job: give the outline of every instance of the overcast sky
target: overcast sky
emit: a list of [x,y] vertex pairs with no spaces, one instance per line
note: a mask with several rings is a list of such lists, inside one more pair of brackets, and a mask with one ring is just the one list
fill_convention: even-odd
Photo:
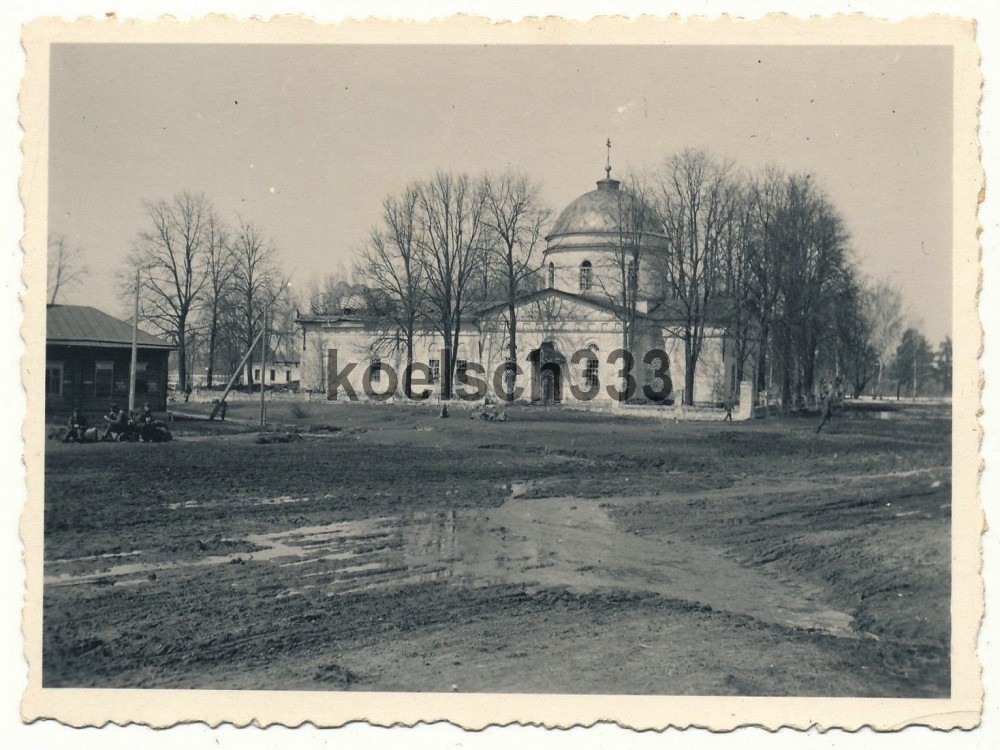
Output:
[[440,168],[468,172],[519,167],[541,182],[543,197],[556,212],[603,177],[606,138],[612,138],[615,171],[652,166],[683,147],[704,148],[750,169],[769,164],[814,175],[846,219],[856,257],[865,272],[900,287],[908,312],[935,344],[951,330],[951,51],[943,47],[623,47],[54,45],[51,70],[49,230],[86,249],[87,283],[63,300],[119,313],[126,306],[115,297],[115,278],[137,233],[147,223],[141,201],[167,198],[184,189],[205,192],[224,219],[250,218],[274,241],[294,285],[352,262],[353,252],[377,218],[383,196]]

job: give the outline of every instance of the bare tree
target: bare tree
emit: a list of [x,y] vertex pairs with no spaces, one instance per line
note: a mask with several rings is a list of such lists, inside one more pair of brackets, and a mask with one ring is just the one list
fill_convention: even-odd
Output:
[[686,150],[668,160],[659,177],[658,184],[661,211],[670,249],[664,266],[665,285],[668,291],[667,305],[680,324],[679,334],[685,348],[685,371],[684,404],[693,405],[695,375],[704,340],[709,307],[719,287],[722,265],[720,260],[729,250],[725,245],[734,238],[728,227],[737,217],[738,190],[731,175],[732,167],[729,162],[721,162],[702,151]]
[[902,337],[903,329],[903,313],[901,293],[888,282],[882,281],[875,284],[870,292],[868,313],[871,323],[871,344],[878,363],[878,371],[875,389],[877,398],[882,398],[883,376],[888,374]]
[[794,175],[787,180],[787,196],[779,246],[782,311],[780,319],[782,369],[782,401],[784,405],[800,402],[805,394],[814,391],[815,367],[821,338],[833,329],[835,321],[834,307],[840,278],[848,265],[846,251],[848,238],[841,218],[825,196],[815,186],[809,175]]
[[296,308],[296,301],[291,291],[292,287],[290,277],[282,272],[275,265],[274,272],[270,277],[265,288],[268,323],[268,334],[269,356],[284,361],[289,360],[295,350]]
[[751,177],[745,195],[750,216],[746,249],[742,260],[745,265],[745,297],[752,328],[756,331],[757,389],[763,390],[769,387],[769,367],[772,363],[769,355],[772,348],[772,335],[781,293],[779,278],[781,263],[778,249],[785,197],[785,175],[777,169],[767,168],[761,175]]
[[735,383],[741,383],[746,377],[745,370],[760,331],[760,317],[757,313],[758,307],[758,288],[755,283],[754,268],[761,260],[757,257],[763,250],[756,224],[756,214],[752,183],[741,181],[737,186],[733,220],[727,223],[724,229],[726,236],[721,245],[721,285],[717,299],[726,323],[726,335],[731,341],[736,366]]
[[189,375],[187,366],[188,332],[207,278],[206,259],[210,242],[208,228],[213,211],[210,203],[204,194],[184,191],[169,201],[161,200],[144,204],[151,226],[140,232],[129,260],[129,269],[121,280],[122,289],[132,291],[134,275],[138,269],[140,280],[140,316],[177,345],[179,382],[183,387],[188,381]]
[[432,310],[444,342],[441,369],[442,376],[441,395],[444,400],[451,397],[454,366],[453,353],[456,349],[463,316],[470,310],[471,302],[467,293],[479,266],[484,261],[485,253],[484,192],[481,186],[473,183],[467,176],[439,172],[430,180],[417,186],[418,260],[428,293],[428,305]]
[[[232,239],[232,248],[234,256],[233,283],[233,304],[229,313],[230,319],[229,324],[240,344],[240,348],[244,353],[253,346],[256,335],[261,327],[266,308],[283,285],[278,282],[279,276],[275,260],[275,249],[255,224],[241,219]],[[253,367],[249,362],[246,368],[248,393],[253,391]],[[261,373],[262,382],[265,376]]]
[[206,333],[206,384],[209,389],[213,386],[213,382],[219,335],[219,330],[223,309],[232,302],[233,291],[232,278],[236,263],[229,231],[216,216],[210,214],[207,225],[206,281],[202,304]]
[[65,237],[61,235],[55,235],[48,238],[47,249],[47,281],[49,304],[56,304],[60,293],[74,289],[80,285],[89,271],[81,261],[83,251],[80,247],[70,245]]
[[420,262],[418,236],[420,229],[417,217],[420,194],[416,187],[410,186],[397,196],[388,196],[383,202],[380,226],[373,229],[363,249],[356,273],[362,288],[367,309],[377,319],[387,323],[393,347],[402,349],[406,364],[403,385],[405,396],[411,397],[411,372],[413,360],[414,339],[418,321],[426,304],[426,292],[422,266]]
[[952,392],[953,376],[953,345],[951,336],[946,336],[940,343],[937,351],[935,355],[934,368],[936,377],[942,388],[942,393],[946,396],[951,396]]
[[843,361],[844,369],[852,388],[852,398],[859,398],[878,369],[877,358],[872,345],[873,321],[873,308],[876,303],[873,289],[860,281],[853,271],[845,275],[838,295],[836,309],[838,358]]
[[[506,320],[508,348],[507,367],[512,378],[517,360],[517,299],[525,290],[526,282],[537,273],[541,261],[536,253],[542,234],[542,229],[550,217],[550,211],[541,205],[537,184],[532,183],[521,173],[508,172],[498,176],[485,178],[484,185],[485,212],[483,217],[492,241],[488,246],[489,257],[483,265],[484,290],[481,301],[486,302],[493,283],[491,270],[496,270],[500,288],[507,306]],[[513,388],[508,393],[508,399],[513,399]]]

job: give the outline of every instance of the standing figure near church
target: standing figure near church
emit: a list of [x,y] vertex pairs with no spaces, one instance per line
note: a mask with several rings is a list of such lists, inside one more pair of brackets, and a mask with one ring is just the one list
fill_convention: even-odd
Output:
[[730,393],[726,398],[724,402],[725,416],[723,421],[727,421],[732,422],[732,413],[735,406],[735,401],[733,396],[734,395]]
[[826,389],[823,401],[823,416],[821,421],[816,430],[817,434],[821,431],[824,425],[832,419],[835,399],[834,394],[829,389]]

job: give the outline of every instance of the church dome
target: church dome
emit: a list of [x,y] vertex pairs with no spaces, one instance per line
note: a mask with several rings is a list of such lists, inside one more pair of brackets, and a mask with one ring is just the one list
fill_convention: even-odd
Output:
[[[622,188],[620,181],[609,177],[597,181],[597,189],[586,193],[571,202],[559,215],[546,239],[550,251],[566,246],[607,242],[610,235],[617,235],[619,231],[619,214],[629,206],[628,201],[635,199],[632,193]],[[663,229],[650,208],[644,204],[638,213],[643,217],[643,232],[652,236],[648,238],[654,244],[660,244],[655,240],[663,238]]]
[[[638,298],[646,302],[662,297],[662,281],[656,271],[656,264],[641,260],[647,255],[665,256],[669,249],[669,242],[654,210],[633,193],[622,187],[620,181],[610,178],[610,165],[605,168],[607,176],[597,182],[597,188],[578,197],[561,212],[547,237],[544,260],[549,287],[573,294],[604,296],[618,294],[615,290],[621,286],[622,264],[639,249]],[[627,220],[623,233],[619,217],[633,217]],[[642,223],[640,227],[631,226],[637,219]],[[631,243],[638,241],[638,249]]]

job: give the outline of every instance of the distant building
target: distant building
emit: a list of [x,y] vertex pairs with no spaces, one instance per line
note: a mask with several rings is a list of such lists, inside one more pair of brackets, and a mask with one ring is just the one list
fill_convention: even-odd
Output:
[[[106,410],[112,402],[126,409],[129,392],[133,327],[131,323],[117,319],[93,307],[69,305],[47,305],[45,393],[47,411],[63,411],[78,407],[85,410]],[[167,366],[169,353],[175,349],[174,345],[139,329],[137,340],[136,401],[137,408],[148,402],[154,410],[165,410],[167,395]]]
[[[298,390],[300,382],[300,362],[296,359],[268,359],[263,380],[267,388],[280,388]],[[253,369],[253,380],[255,384],[261,382],[260,363],[258,362],[251,365]],[[237,382],[243,384],[242,375]]]
[[[623,232],[618,223],[624,205],[645,209],[640,230],[630,230],[642,245],[640,268],[627,269],[635,274],[634,375],[638,386],[662,387],[651,365],[642,361],[644,353],[659,349],[668,355],[673,392],[663,401],[680,400],[685,383],[685,353],[679,305],[668,296],[654,268],[668,253],[668,239],[648,208],[611,178],[609,174],[564,209],[548,234],[542,268],[547,288],[523,294],[516,303],[518,386],[528,400],[559,402],[568,398],[572,388],[596,392],[595,401],[613,401],[608,385],[618,389],[620,363],[614,358],[623,341],[621,315],[616,313],[616,299],[621,297],[623,256],[621,251]],[[362,310],[345,309],[325,314],[298,314],[303,389],[326,392],[328,398],[339,398],[344,381],[360,396],[366,379],[379,394],[394,385],[380,371],[390,364],[396,373],[404,371],[399,350],[386,346],[393,338]],[[725,334],[726,302],[718,299],[703,313],[704,339],[693,383],[693,402],[718,404],[739,391],[733,343]],[[489,392],[495,392],[493,375],[508,357],[506,304],[485,304],[482,309],[463,318],[454,358],[458,375],[473,362],[486,369]],[[431,326],[415,335],[414,360],[429,366],[430,386],[419,389],[436,394],[441,382],[441,337]],[[346,376],[337,378],[351,362],[355,365]]]

